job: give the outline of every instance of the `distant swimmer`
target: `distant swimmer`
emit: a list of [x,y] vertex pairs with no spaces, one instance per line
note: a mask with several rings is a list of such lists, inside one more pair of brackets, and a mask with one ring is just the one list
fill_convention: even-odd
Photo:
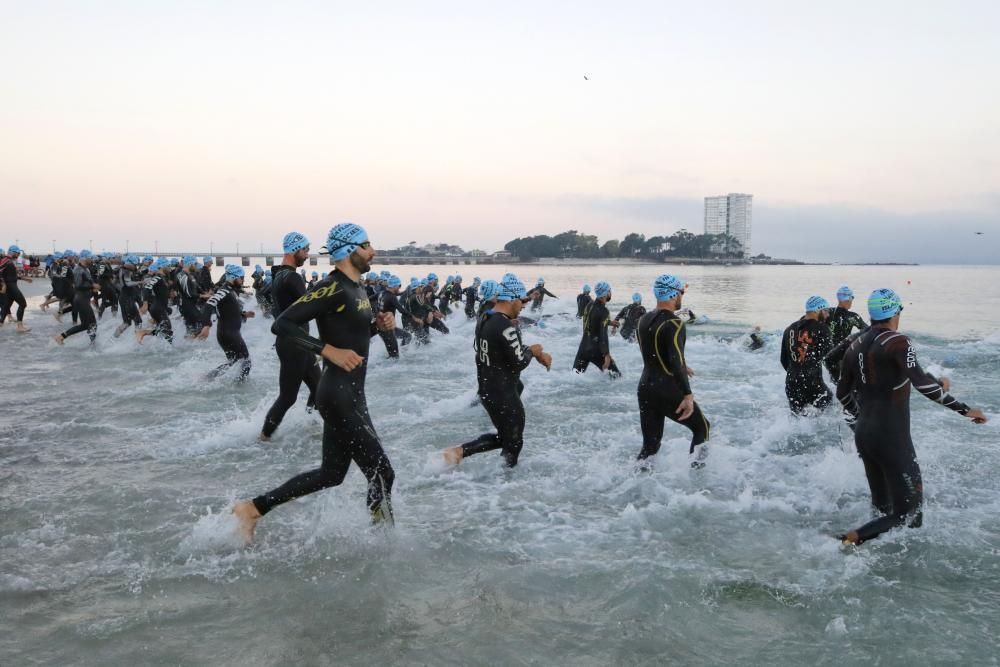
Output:
[[828,304],[821,296],[812,296],[806,302],[804,316],[789,326],[783,333],[780,361],[786,372],[785,391],[792,412],[800,415],[807,414],[810,407],[822,409],[832,403],[832,395],[824,382],[822,374],[822,361],[831,348],[829,327],[826,323]]
[[582,320],[586,307],[594,301],[590,295],[591,291],[591,286],[588,284],[584,284],[581,293],[577,297],[577,318]]
[[757,325],[749,335],[749,339],[746,345],[750,351],[755,351],[759,350],[765,346],[766,342],[764,338],[761,334],[761,327]]
[[919,527],[922,523],[923,490],[921,473],[911,439],[909,402],[911,386],[928,398],[980,424],[988,422],[985,414],[958,401],[949,394],[950,381],[933,377],[921,368],[909,337],[897,331],[904,304],[892,289],[877,289],[871,295],[867,303],[872,326],[852,342],[841,366],[841,377],[837,387],[837,396],[846,410],[856,421],[854,428],[857,451],[863,463],[874,506],[881,516],[839,537],[844,543],[858,545],[898,526]]
[[[287,412],[295,403],[303,383],[307,386],[309,394],[306,405],[310,409],[314,404],[321,373],[316,354],[300,347],[287,337],[277,336],[274,346],[280,363],[278,381],[279,393],[265,417],[259,439],[264,442],[271,438]],[[272,314],[275,320],[289,307],[306,293],[305,280],[295,271],[309,259],[310,241],[302,234],[293,230],[283,237],[283,257],[280,265],[271,267],[272,285]],[[301,327],[306,334],[310,334],[310,325],[307,321]]]
[[79,324],[54,337],[56,343],[63,345],[65,339],[84,331],[88,333],[91,343],[95,343],[97,329],[96,316],[91,306],[91,300],[99,288],[95,283],[90,268],[93,262],[92,252],[86,249],[79,252],[79,262],[73,269],[73,287],[74,291],[73,308],[80,320]]
[[637,325],[641,317],[646,314],[646,310],[642,303],[642,298],[640,293],[634,293],[632,296],[632,302],[621,310],[611,323],[612,328],[620,329],[619,334],[628,342],[635,342]]
[[521,312],[527,293],[523,284],[512,274],[507,274],[500,283],[496,305],[484,314],[477,325],[475,342],[478,395],[497,432],[486,433],[465,444],[445,450],[443,454],[445,461],[453,465],[474,454],[500,449],[505,466],[516,467],[523,444],[525,413],[520,397],[523,387],[519,375],[534,359],[548,370],[551,366],[551,356],[538,344],[525,347],[518,329],[513,322]]
[[689,308],[684,307],[675,313],[678,317],[683,318],[687,324],[693,324],[697,322],[698,318],[694,312]]
[[545,280],[543,277],[539,277],[536,282],[535,286],[528,294],[531,301],[531,310],[536,311],[542,308],[544,297],[547,296],[554,298],[558,298],[557,296],[549,291],[545,287]]
[[238,381],[245,382],[251,371],[252,364],[249,351],[241,333],[242,324],[248,319],[255,316],[255,311],[244,311],[241,297],[245,271],[241,265],[226,265],[223,282],[209,299],[203,315],[203,327],[201,337],[206,337],[211,324],[211,313],[213,309],[217,315],[216,330],[216,338],[226,357],[227,361],[208,374],[210,378],[216,377],[235,365],[240,363],[240,373]]
[[[20,256],[22,250],[16,245],[10,245],[5,256],[0,251],[0,290],[3,294],[0,310],[0,325],[2,325],[8,314],[12,311],[15,304],[18,306],[16,314],[17,327],[17,333],[26,333],[31,330],[23,322],[26,306],[26,300],[18,285],[18,277],[16,261]],[[21,280],[31,283],[32,278],[25,276]]]
[[[371,422],[365,396],[365,382],[370,341],[377,331],[392,326],[388,317],[373,318],[369,298],[360,282],[376,253],[364,229],[353,223],[342,223],[333,227],[328,234],[326,248],[336,267],[329,276],[283,311],[271,327],[275,334],[289,337],[304,350],[323,356],[324,370],[317,390],[316,408],[324,420],[321,467],[293,477],[282,485],[252,499],[238,502],[233,509],[245,540],[252,538],[257,521],[274,508],[289,501],[342,483],[352,462],[356,462],[368,481],[367,504],[373,523],[391,525],[393,521],[391,499],[394,471]],[[311,337],[301,326],[316,320],[319,338]]]
[[606,305],[611,297],[611,287],[605,280],[596,284],[594,290],[595,300],[586,307],[583,318],[582,336],[573,366],[574,370],[578,373],[584,373],[591,363],[603,371],[608,371],[611,378],[619,378],[621,374],[610,353],[608,330],[610,315]]
[[[831,310],[828,321],[831,333],[831,345],[835,348],[842,342],[850,336],[853,330],[863,331],[867,325],[862,317],[849,309],[853,306],[854,292],[849,286],[845,285],[838,288],[837,295],[838,303],[837,307]],[[834,382],[839,379],[839,363],[827,363],[827,368]]]
[[[688,379],[695,374],[687,365],[684,354],[686,339],[685,323],[674,314],[681,304],[687,286],[675,276],[664,273],[655,280],[653,290],[657,302],[655,309],[643,315],[638,324],[638,340],[643,359],[643,370],[637,389],[643,445],[638,457],[641,461],[659,452],[666,417],[692,431],[692,438],[689,453],[693,454],[696,447],[706,442],[710,435],[710,424],[695,401]],[[704,447],[691,467],[703,467]]]

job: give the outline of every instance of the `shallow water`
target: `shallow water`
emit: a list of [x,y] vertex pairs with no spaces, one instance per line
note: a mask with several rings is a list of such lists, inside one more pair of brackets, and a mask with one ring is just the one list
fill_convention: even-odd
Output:
[[[580,377],[569,370],[579,337],[573,298],[581,282],[611,281],[617,307],[664,268],[655,266],[563,267],[514,267],[528,283],[541,274],[560,299],[546,304],[545,327],[526,330],[526,342],[541,342],[556,358],[552,373],[534,364],[523,374],[528,420],[522,461],[515,471],[502,471],[498,455],[480,455],[451,470],[438,464],[438,451],[490,429],[484,410],[471,406],[475,385],[470,323],[453,316],[452,332],[389,363],[379,340],[373,341],[367,393],[373,420],[396,470],[396,529],[388,534],[368,527],[362,475],[353,467],[344,485],[280,507],[261,522],[253,547],[237,548],[227,508],[233,500],[261,492],[318,463],[321,422],[297,404],[269,444],[255,439],[276,390],[277,364],[266,319],[251,320],[244,331],[255,365],[247,385],[202,379],[224,357],[215,343],[112,340],[115,323],[107,313],[94,349],[79,335],[59,349],[47,339],[62,328],[32,306],[28,336],[0,329],[2,357],[12,360],[0,423],[0,615],[2,664],[489,664],[838,663],[846,659],[885,664],[940,663],[997,664],[1000,644],[1000,491],[997,422],[978,427],[919,396],[913,398],[913,434],[924,475],[926,505],[923,529],[896,531],[859,549],[845,550],[829,536],[869,518],[868,489],[848,431],[834,410],[808,421],[788,415],[775,339],[761,353],[744,352],[738,338],[756,323],[775,334],[793,319],[810,292],[831,295],[846,280],[861,294],[883,285],[899,288],[907,302],[902,329],[913,333],[923,365],[953,378],[956,396],[995,415],[1000,404],[999,267],[669,267],[689,282],[688,304],[712,322],[688,330],[694,392],[713,426],[709,465],[701,472],[687,467],[687,431],[671,424],[652,474],[636,474],[633,461],[641,442],[634,388],[642,366],[637,349],[616,338],[612,349],[625,377],[615,383],[593,370]],[[498,277],[507,267],[461,267],[466,276]],[[445,276],[457,267],[399,267],[403,279],[432,269]]]

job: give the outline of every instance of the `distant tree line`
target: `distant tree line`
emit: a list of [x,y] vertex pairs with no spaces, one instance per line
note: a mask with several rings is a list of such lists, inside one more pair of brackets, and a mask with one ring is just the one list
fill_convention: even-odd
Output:
[[596,236],[583,234],[571,230],[554,236],[540,235],[515,239],[505,244],[504,249],[520,259],[532,259],[542,257],[571,258],[641,258],[656,259],[669,257],[712,258],[743,258],[744,254],[740,242],[730,235],[695,234],[683,229],[669,236],[652,236],[647,239],[643,234],[629,233],[621,241],[613,239],[600,244]]

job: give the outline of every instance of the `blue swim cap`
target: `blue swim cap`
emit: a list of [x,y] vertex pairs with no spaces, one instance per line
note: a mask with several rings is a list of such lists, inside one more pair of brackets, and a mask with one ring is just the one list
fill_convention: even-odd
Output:
[[346,258],[358,249],[361,244],[368,242],[368,235],[362,227],[353,223],[341,223],[331,228],[328,234],[325,249],[335,262]]
[[476,276],[473,280],[473,286],[475,287],[480,285],[481,281],[480,277]]
[[23,251],[16,245],[11,245],[8,250],[8,253],[20,253]]
[[685,284],[676,276],[669,274],[662,274],[654,280],[653,289],[654,297],[659,301],[668,301],[683,293],[686,288]]
[[266,274],[263,279],[263,280],[265,284],[269,284],[271,283],[273,278],[271,274]]
[[605,281],[599,281],[595,286],[594,290],[596,298],[602,298],[611,294],[611,285]]
[[93,254],[90,250],[86,249],[83,249],[79,254],[79,258],[81,259],[85,259],[92,258]]
[[634,293],[632,296],[632,301],[637,303],[641,302],[642,298],[640,293]]
[[255,267],[255,272],[263,272],[262,266],[258,264],[256,264]]
[[428,283],[435,280],[438,280],[438,277],[436,273],[430,272],[432,273],[429,273],[426,279]]
[[204,264],[214,263],[213,257],[209,256],[204,256],[202,260]]
[[455,277],[454,275],[449,275],[446,280],[447,283],[450,283],[454,281]]
[[391,275],[386,279],[387,287],[391,289],[401,287],[401,279],[397,276]]
[[184,256],[183,259],[183,263],[188,265],[192,265],[197,264],[197,260],[196,257],[192,256]]
[[838,290],[836,294],[838,301],[842,301],[853,300],[855,297],[853,290],[847,285],[842,285]]
[[487,280],[482,282],[479,293],[481,301],[491,301],[497,298],[500,288],[499,282],[492,280]]
[[233,281],[237,279],[245,277],[245,272],[242,266],[230,264],[225,266],[224,272],[224,276],[227,281]]
[[517,299],[522,299],[527,296],[527,292],[523,283],[514,274],[507,274],[499,284],[499,292],[497,296],[498,301],[508,302]]
[[828,309],[829,305],[825,298],[818,296],[812,296],[805,302],[805,312],[808,313]]
[[60,259],[63,257],[63,253],[58,251],[56,251],[53,255],[54,258],[56,259]]
[[0,255],[6,254],[5,253],[2,247],[0,247]]
[[283,239],[283,249],[284,253],[289,254],[306,248],[310,246],[310,241],[302,234],[294,231],[285,235]]
[[318,278],[319,276],[318,272],[314,271],[311,273],[311,277]]
[[419,285],[419,280],[415,277],[411,277],[410,282],[410,287],[418,287]]
[[328,275],[327,271],[321,274],[321,279],[325,279]]
[[543,277],[539,277],[536,282],[536,287],[545,285],[545,280]]
[[456,282],[460,282],[462,281],[462,277],[461,275],[457,275],[454,277],[454,281]]
[[584,294],[588,294],[590,293],[592,288],[589,284],[584,284],[582,288],[582,293]]
[[868,299],[868,309],[871,320],[876,321],[888,320],[903,310],[903,305],[900,296],[892,290],[887,288],[881,288],[872,292]]
[[138,256],[134,255],[129,255],[124,258],[125,263],[136,265],[140,263]]

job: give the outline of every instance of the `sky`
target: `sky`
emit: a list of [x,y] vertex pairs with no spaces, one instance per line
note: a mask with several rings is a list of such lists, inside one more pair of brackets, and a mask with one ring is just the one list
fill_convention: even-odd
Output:
[[320,246],[330,225],[349,220],[365,226],[376,247],[391,248],[410,242],[445,242],[494,252],[515,237],[575,230],[607,240],[637,231],[648,236],[703,230],[703,197],[734,192],[753,193],[753,252],[816,261],[912,261],[924,263],[998,263],[1000,253],[1000,3],[992,2],[550,2],[205,2],[0,0],[0,247],[17,241],[30,252],[72,247],[192,250],[278,247],[285,232],[298,229]]

